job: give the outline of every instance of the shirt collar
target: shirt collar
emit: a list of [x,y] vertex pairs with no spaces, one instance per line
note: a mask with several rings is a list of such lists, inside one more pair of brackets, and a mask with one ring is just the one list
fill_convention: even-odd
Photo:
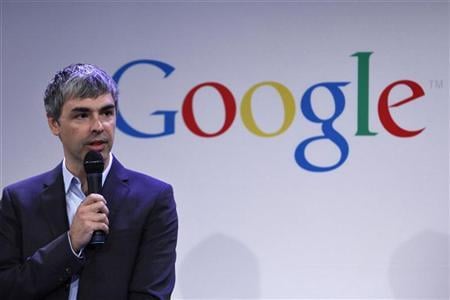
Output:
[[[66,160],[64,157],[62,165],[62,170],[64,182],[65,192],[67,194],[70,188],[72,181],[74,177],[79,183],[81,181],[71,173],[67,168],[66,164]],[[102,186],[103,186],[107,176],[108,175],[111,168],[113,157],[113,156],[110,152],[109,155],[109,162],[102,174]]]

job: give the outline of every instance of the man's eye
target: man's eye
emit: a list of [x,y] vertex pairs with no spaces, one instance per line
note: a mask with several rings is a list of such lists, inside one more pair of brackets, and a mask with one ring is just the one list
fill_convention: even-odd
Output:
[[110,111],[105,111],[104,114],[106,116],[113,116],[114,115],[114,111],[112,110]]
[[81,113],[76,115],[75,114],[75,119],[83,119],[87,118],[88,115],[85,113]]

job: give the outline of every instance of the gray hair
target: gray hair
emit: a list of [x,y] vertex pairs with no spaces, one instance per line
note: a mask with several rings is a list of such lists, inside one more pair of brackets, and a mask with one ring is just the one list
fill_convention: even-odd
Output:
[[61,114],[62,107],[67,100],[77,98],[96,98],[102,95],[109,93],[111,94],[117,107],[118,95],[118,88],[116,83],[107,73],[96,66],[89,64],[72,64],[57,73],[47,86],[44,97],[44,102],[47,116],[58,120]]

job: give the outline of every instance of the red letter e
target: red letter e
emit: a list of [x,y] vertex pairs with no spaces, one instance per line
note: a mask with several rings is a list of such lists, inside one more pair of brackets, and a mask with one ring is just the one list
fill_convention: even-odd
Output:
[[[379,99],[378,108],[379,117],[381,122],[387,131],[396,136],[401,137],[412,137],[422,132],[424,128],[418,130],[412,131],[406,130],[402,128],[395,122],[390,113],[389,108],[401,106],[402,105],[419,98],[425,95],[423,88],[417,83],[413,81],[407,80],[401,80],[392,83],[385,88],[381,94]],[[389,95],[393,88],[398,85],[404,85],[410,88],[412,92],[411,96],[403,100],[389,106]]]

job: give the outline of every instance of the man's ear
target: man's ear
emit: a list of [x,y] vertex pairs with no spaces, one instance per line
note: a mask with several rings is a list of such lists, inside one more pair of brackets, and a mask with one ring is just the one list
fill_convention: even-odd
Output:
[[59,136],[60,132],[60,125],[57,119],[56,119],[52,117],[48,116],[47,118],[48,120],[48,124],[51,131],[55,136]]

